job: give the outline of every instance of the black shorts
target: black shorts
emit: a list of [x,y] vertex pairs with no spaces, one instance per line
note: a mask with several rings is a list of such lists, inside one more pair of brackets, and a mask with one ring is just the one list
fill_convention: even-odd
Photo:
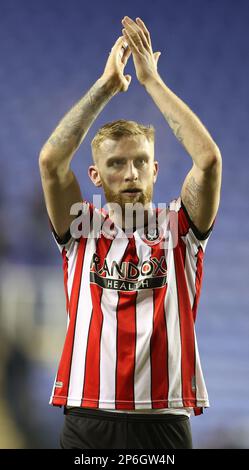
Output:
[[60,434],[60,448],[63,449],[192,449],[192,436],[190,424],[190,419],[185,415],[161,414],[135,414],[111,412],[101,410],[81,408],[72,408],[68,409],[64,407],[64,424]]

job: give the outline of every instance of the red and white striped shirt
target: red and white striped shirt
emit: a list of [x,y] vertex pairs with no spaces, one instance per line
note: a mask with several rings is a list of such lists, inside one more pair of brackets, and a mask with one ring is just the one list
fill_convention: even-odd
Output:
[[[171,248],[163,246],[161,242],[167,238],[172,241],[173,236],[171,227],[161,230],[158,239],[146,238],[137,230],[128,238],[118,225],[114,225],[117,236],[107,238],[102,231],[98,237],[94,236],[92,223],[89,228],[89,236],[76,239],[68,232],[64,242],[57,236],[51,223],[52,233],[62,255],[67,316],[67,333],[49,404],[56,406],[72,406],[98,409],[131,411],[136,410],[191,410],[191,414],[199,414],[210,405],[201,367],[195,331],[195,323],[202,283],[204,251],[214,224],[204,236],[200,234],[190,219],[180,197],[169,202],[166,210],[156,209],[157,219],[174,215],[178,218],[177,231],[177,244]],[[88,208],[91,217],[101,217],[101,223],[109,219],[108,214],[98,209],[90,203],[83,201],[84,208]]]

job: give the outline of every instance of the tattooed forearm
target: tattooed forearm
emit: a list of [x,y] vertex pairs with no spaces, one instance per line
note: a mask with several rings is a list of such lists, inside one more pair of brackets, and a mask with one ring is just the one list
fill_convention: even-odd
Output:
[[207,130],[200,120],[184,101],[179,98],[164,82],[159,75],[148,81],[145,86],[146,90],[150,95],[162,113],[179,142],[180,142],[199,168],[204,170],[211,166],[219,152],[218,148]]
[[64,156],[70,156],[79,146],[86,135],[91,125],[107,103],[116,93],[116,88],[111,84],[99,79],[95,83],[87,93],[71,109],[60,122],[42,149],[44,150],[53,148],[53,155],[56,154],[60,158]]
[[59,150],[60,146],[63,149],[69,143],[76,145],[80,143],[80,139],[84,136],[84,128],[72,120],[71,122],[65,122],[61,125],[59,125],[48,140],[48,141],[53,147],[57,147]]
[[183,137],[181,133],[181,126],[179,122],[174,119],[173,118],[172,116],[164,112],[163,114],[169,125],[173,131],[178,140],[184,145]]
[[189,213],[190,217],[194,218],[197,214],[200,206],[200,196],[203,190],[202,186],[198,184],[193,176],[191,176],[188,180],[186,186],[185,184],[184,193],[184,200],[188,208]]

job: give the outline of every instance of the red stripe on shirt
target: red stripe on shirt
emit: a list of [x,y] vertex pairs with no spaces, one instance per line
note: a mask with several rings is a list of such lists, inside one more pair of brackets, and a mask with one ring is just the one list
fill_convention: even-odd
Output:
[[[84,381],[81,406],[84,407],[99,408],[99,403],[98,405],[100,390],[100,348],[103,319],[103,313],[101,307],[101,298],[104,290],[96,284],[92,283],[90,284],[93,308],[88,334],[86,354],[85,368]],[[101,260],[105,260],[112,244],[113,240],[109,239],[104,236],[98,239],[96,253],[100,258]],[[105,278],[107,273],[103,273]],[[90,396],[91,400],[87,400]]]
[[[119,299],[117,307],[117,350],[116,355],[117,359],[116,368],[116,409],[135,409],[134,396],[134,386],[136,339],[136,307],[137,291],[127,292],[119,291]],[[129,240],[129,241],[122,261],[131,262],[136,265],[138,264],[139,260],[136,250],[136,245],[134,237],[133,235]]]
[[199,301],[202,283],[203,275],[203,262],[204,254],[203,250],[201,246],[198,247],[197,260],[196,268],[195,287],[195,297],[193,307],[193,314],[194,322],[196,319],[197,309]]
[[66,254],[67,254],[66,251],[65,247],[64,247],[62,252],[63,262],[64,281],[64,288],[66,299],[66,309],[69,315],[69,304],[68,287],[68,260]]
[[179,231],[179,235],[181,236],[185,236],[189,230],[190,226],[187,218],[183,208],[181,206],[178,212],[178,217]]
[[85,253],[85,249],[87,240],[86,238],[81,237],[79,243],[74,279],[73,283],[71,296],[69,304],[70,318],[70,322],[68,328],[65,342],[59,366],[57,375],[56,382],[62,382],[62,387],[55,387],[54,397],[53,400],[53,404],[66,405],[67,401],[69,383],[74,340],[76,323],[80,288],[82,275],[83,263]]
[[179,319],[180,323],[181,343],[181,360],[182,382],[182,388],[183,406],[186,407],[193,406],[193,400],[196,400],[196,390],[192,388],[192,381],[195,376],[195,346],[193,326],[193,316],[189,298],[186,280],[184,273],[186,250],[186,246],[181,237],[179,237],[178,244],[174,251],[175,270],[178,299]]
[[[167,284],[163,287],[154,289],[153,296],[154,311],[153,312],[153,330],[150,343],[151,367],[151,390],[152,408],[165,408],[165,400],[168,400],[169,383],[168,368],[168,345],[167,328],[165,314],[164,302],[167,289]],[[152,246],[151,254],[151,258],[156,258],[160,260],[162,256],[165,256],[165,250],[162,248],[160,243]],[[166,264],[164,263],[161,267],[166,268]],[[158,275],[162,275],[159,269]]]

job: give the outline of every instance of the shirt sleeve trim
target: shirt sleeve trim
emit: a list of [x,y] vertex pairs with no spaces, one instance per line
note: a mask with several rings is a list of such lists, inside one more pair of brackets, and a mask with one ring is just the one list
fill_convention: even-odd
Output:
[[70,240],[72,236],[70,231],[70,227],[67,231],[63,236],[59,237],[59,236],[56,232],[54,228],[50,219],[51,218],[48,218],[50,226],[56,240],[60,245],[64,245]]
[[206,232],[202,233],[199,231],[191,219],[184,204],[183,203],[182,199],[181,201],[181,205],[188,221],[189,225],[197,239],[200,240],[204,240],[208,238],[213,228],[215,220],[213,222],[209,229]]

